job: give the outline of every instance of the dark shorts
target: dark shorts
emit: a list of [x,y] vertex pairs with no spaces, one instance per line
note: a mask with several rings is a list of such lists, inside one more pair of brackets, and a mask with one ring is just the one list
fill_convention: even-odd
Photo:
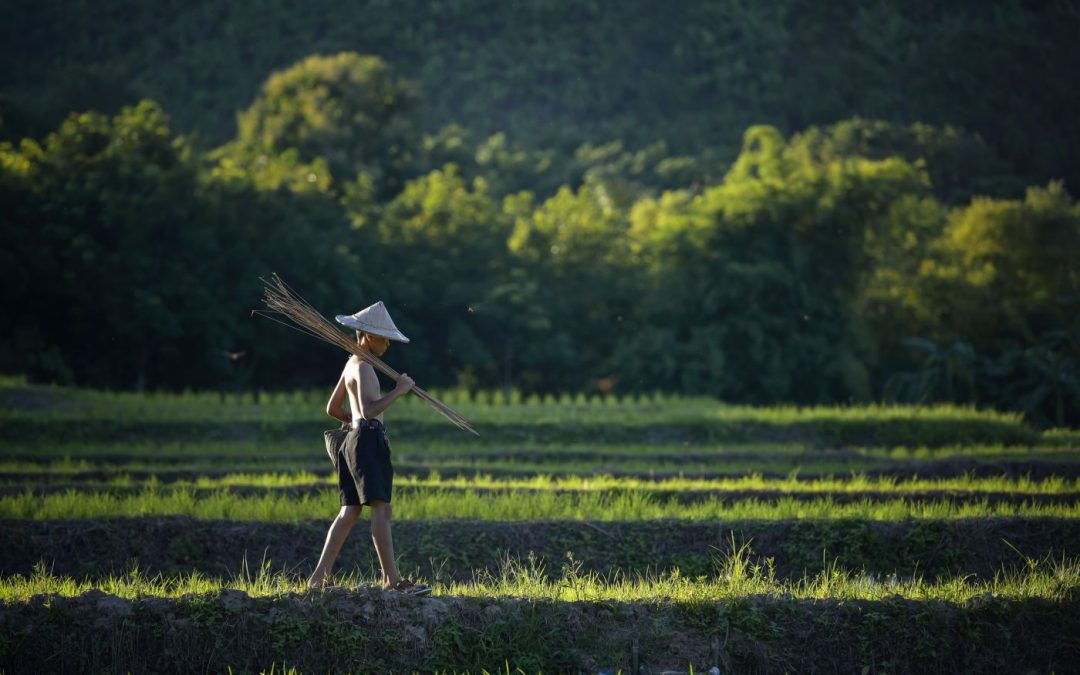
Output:
[[342,506],[366,505],[373,501],[381,501],[390,502],[393,482],[393,469],[390,456],[390,446],[382,426],[374,427],[363,425],[348,433],[338,452],[337,462],[340,502]]

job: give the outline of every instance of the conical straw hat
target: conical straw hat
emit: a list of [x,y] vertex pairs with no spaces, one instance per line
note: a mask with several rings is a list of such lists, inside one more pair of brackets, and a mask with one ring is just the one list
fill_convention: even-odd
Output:
[[353,329],[406,343],[410,340],[400,332],[391,318],[382,301],[379,301],[372,305],[351,315],[338,315],[334,318],[340,323]]

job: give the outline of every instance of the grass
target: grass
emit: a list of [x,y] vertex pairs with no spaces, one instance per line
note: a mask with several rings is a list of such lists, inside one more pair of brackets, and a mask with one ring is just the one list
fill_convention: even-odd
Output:
[[[431,582],[434,596],[489,598],[515,598],[540,601],[663,603],[694,603],[741,599],[758,596],[789,599],[881,600],[891,598],[962,603],[983,597],[1072,601],[1080,587],[1080,559],[1027,559],[1021,567],[1003,570],[988,580],[960,577],[928,582],[915,573],[908,577],[883,577],[844,569],[834,563],[825,563],[820,571],[795,579],[778,579],[767,560],[765,564],[754,563],[748,544],[734,546],[728,551],[714,554],[714,574],[689,578],[676,570],[609,576],[593,571],[583,571],[573,559],[563,562],[560,574],[548,574],[545,561],[534,558],[503,558],[497,570],[477,574],[472,581]],[[250,572],[245,562],[239,574],[227,579],[196,572],[176,576],[146,575],[135,566],[124,574],[82,579],[52,575],[44,564],[39,564],[32,574],[0,578],[0,602],[24,603],[37,594],[49,594],[72,597],[94,589],[125,599],[149,597],[180,598],[192,594],[207,595],[235,589],[254,597],[321,592],[307,588],[303,576],[282,570],[273,571],[271,562],[264,560],[259,570]],[[354,571],[334,576],[334,585],[351,589],[379,586],[377,578]]]
[[[509,405],[490,391],[471,398],[463,392],[451,390],[431,392],[475,422],[483,435],[557,435],[564,441],[582,432],[616,434],[629,440],[669,427],[680,434],[728,440],[744,440],[764,431],[784,437],[794,434],[810,437],[817,443],[845,442],[868,435],[891,446],[900,438],[935,446],[950,442],[997,439],[1010,444],[1038,441],[1040,434],[1025,424],[1020,414],[952,405],[918,406],[878,405],[801,407],[792,405],[759,407],[727,404],[708,398],[654,394],[642,397],[514,397]],[[45,387],[0,386],[0,394],[14,403],[0,407],[0,426],[12,437],[47,438],[47,424],[79,422],[74,433],[101,434],[100,424],[112,422],[131,433],[149,427],[147,433],[162,435],[164,424],[192,434],[202,429],[241,424],[261,425],[268,431],[290,425],[331,426],[322,409],[330,391],[222,393],[113,393]],[[473,442],[473,438],[452,432],[436,412],[414,397],[407,397],[394,407],[393,423],[404,428],[426,424],[426,434],[453,437],[456,442]],[[1069,436],[1055,435],[1052,442],[1068,442]]]
[[[494,424],[525,421],[539,423],[611,419],[624,422],[627,414],[640,413],[644,423],[659,423],[698,418],[728,422],[759,422],[778,424],[815,421],[872,420],[880,421],[921,419],[957,421],[974,419],[1023,424],[1019,413],[978,410],[972,407],[947,404],[924,406],[870,404],[851,406],[804,406],[790,405],[762,406],[728,405],[711,398],[660,393],[598,397],[567,394],[523,397],[514,393],[508,405],[500,392],[479,392],[473,396],[463,390],[427,390],[475,421]],[[269,392],[111,392],[36,385],[29,388],[22,379],[0,380],[0,389],[27,391],[47,401],[50,405],[27,410],[11,406],[0,411],[0,419],[128,419],[133,416],[147,421],[210,420],[235,421],[277,419],[310,421],[324,419],[323,409],[331,390],[304,390]],[[439,420],[439,414],[411,395],[394,407],[396,420]]]
[[1055,601],[1072,600],[1080,586],[1080,560],[1029,560],[1021,570],[1003,571],[987,581],[956,577],[943,581],[927,582],[917,575],[904,579],[891,575],[885,578],[844,569],[834,564],[826,564],[818,573],[795,580],[777,579],[768,561],[763,565],[752,562],[748,544],[716,557],[714,576],[685,578],[677,569],[663,574],[646,573],[608,578],[596,572],[581,572],[572,561],[562,566],[562,575],[548,576],[541,561],[508,559],[497,572],[482,575],[470,582],[435,587],[442,594],[472,597],[516,597],[559,601],[682,602],[703,602],[756,596],[803,599],[876,600],[894,597],[923,601],[932,600],[960,603],[982,596],[1018,599],[1035,597]]
[[[394,442],[394,465],[399,475],[426,475],[435,470],[445,475],[509,473],[520,476],[630,474],[647,477],[681,476],[739,476],[758,473],[780,478],[795,472],[805,475],[842,476],[871,471],[910,475],[915,469],[932,472],[939,461],[949,473],[957,473],[966,467],[946,464],[951,460],[963,460],[969,467],[984,466],[989,470],[1001,462],[1035,466],[1040,462],[1072,462],[1080,465],[1080,450],[1054,447],[956,446],[948,449],[902,448],[885,449],[858,448],[837,452],[803,452],[800,446],[754,445],[693,447],[656,445],[635,447],[602,444],[571,447],[505,447],[491,452],[458,446]],[[204,443],[154,445],[140,444],[71,444],[39,449],[20,445],[16,450],[0,448],[0,481],[7,485],[48,484],[77,481],[126,480],[123,476],[138,473],[143,481],[158,473],[166,480],[195,481],[202,474],[218,474],[224,471],[251,473],[327,473],[331,467],[320,444],[314,441],[304,444]]]
[[[969,475],[953,478],[903,478],[852,473],[846,476],[819,478],[800,478],[796,471],[783,478],[766,477],[759,473],[727,478],[672,477],[653,480],[605,474],[593,476],[542,474],[529,477],[513,477],[479,474],[444,478],[436,471],[423,475],[405,475],[394,478],[396,486],[405,488],[551,491],[566,492],[600,492],[633,490],[649,493],[765,493],[826,494],[891,493],[899,496],[912,493],[947,492],[956,494],[1007,493],[1026,495],[1068,495],[1080,492],[1080,478],[1051,477],[1039,480],[1028,477],[980,477]],[[163,481],[154,476],[139,479],[123,472],[104,480],[91,480],[66,484],[84,490],[112,488],[162,487],[209,490],[227,488],[288,488],[337,485],[335,473],[295,472],[240,472],[217,476],[202,476]],[[19,481],[8,481],[0,485],[17,487],[24,484]]]
[[[388,415],[396,476],[394,511],[402,569],[430,571],[435,598],[410,602],[375,591],[377,562],[368,541],[350,544],[335,579],[347,592],[308,591],[303,585],[339,499],[322,444],[326,392],[133,394],[30,387],[23,380],[0,380],[0,517],[12,542],[0,581],[0,620],[14,626],[15,638],[0,641],[0,670],[150,671],[256,671],[285,659],[293,672],[468,670],[524,664],[525,671],[597,671],[600,663],[628,667],[631,636],[651,665],[715,663],[708,647],[725,624],[724,672],[821,670],[924,671],[1060,670],[1075,648],[1080,562],[1073,542],[1080,517],[1080,430],[1033,430],[1020,416],[957,406],[734,406],[695,397],[513,397],[511,406],[488,392],[474,400],[455,391],[430,391],[477,424],[480,439],[460,433],[420,401],[406,397]],[[247,549],[274,557],[255,569],[235,566]],[[761,555],[734,541],[719,551],[729,533],[754,540]]]
[[[397,477],[394,509],[403,567],[431,570],[436,601],[399,602],[373,590],[375,561],[367,541],[348,550],[336,582],[357,594],[312,592],[302,586],[339,500],[319,432],[332,425],[322,412],[329,390],[270,393],[115,393],[28,386],[23,379],[0,379],[0,512],[13,542],[0,585],[1,618],[22,629],[20,643],[0,641],[3,664],[29,664],[72,634],[86,638],[60,654],[72,670],[156,670],[181,662],[187,670],[223,669],[213,655],[248,672],[281,656],[316,673],[348,669],[360,653],[388,658],[367,670],[474,668],[522,659],[533,670],[582,670],[584,662],[550,646],[576,644],[577,652],[619,663],[632,630],[648,653],[701,664],[705,656],[676,653],[689,629],[705,649],[722,622],[740,637],[727,670],[802,670],[809,647],[820,670],[869,664],[871,670],[925,670],[946,661],[957,670],[1007,670],[1021,663],[1056,669],[1073,645],[1080,562],[1072,545],[1080,508],[1080,430],[1033,430],[1019,415],[955,406],[733,406],[705,398],[658,395],[619,398],[466,396],[457,391],[429,391],[477,423],[479,440],[457,430],[418,400],[407,396],[388,414]],[[248,549],[267,551],[287,567],[234,565]],[[754,538],[763,554],[752,556],[748,545],[712,546],[731,535]],[[379,631],[355,617],[370,605],[379,616]],[[125,617],[134,610],[144,628],[132,633]],[[258,611],[222,591],[245,592]],[[1009,645],[999,638],[1011,630],[1027,639]],[[145,604],[112,603],[92,590]],[[235,645],[224,626],[241,626]]]
[[[598,521],[675,520],[696,521],[840,519],[867,519],[887,521],[1018,516],[1028,518],[1080,518],[1080,502],[1048,504],[1033,501],[1007,502],[974,499],[960,503],[951,500],[894,498],[835,501],[830,495],[808,500],[794,498],[729,500],[714,496],[687,503],[676,498],[661,498],[646,490],[557,492],[552,490],[526,492],[436,488],[412,493],[394,502],[395,519],[467,519],[493,521],[558,520]],[[337,509],[337,491],[328,489],[296,495],[272,493],[241,495],[226,490],[197,492],[190,488],[146,488],[133,494],[74,490],[40,495],[28,492],[0,497],[0,519],[59,520],[155,516],[189,516],[194,518],[290,522],[325,518]]]
[[1031,494],[1056,494],[1080,492],[1080,478],[1070,480],[1057,477],[1040,480],[1028,478],[980,478],[971,476],[949,479],[900,479],[890,476],[873,477],[858,473],[843,477],[800,479],[796,473],[784,478],[766,478],[759,474],[717,479],[671,478],[656,481],[607,475],[593,476],[568,476],[540,475],[528,479],[498,478],[488,475],[444,479],[437,472],[424,477],[407,477],[401,481],[402,485],[433,487],[484,488],[604,492],[612,490],[679,491],[723,492],[774,491],[819,493],[830,492],[916,492],[939,491],[974,492],[1019,492]]

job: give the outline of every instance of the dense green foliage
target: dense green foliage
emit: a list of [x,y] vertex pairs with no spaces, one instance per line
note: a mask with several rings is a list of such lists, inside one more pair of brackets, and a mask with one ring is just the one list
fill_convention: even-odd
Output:
[[960,125],[991,141],[1028,181],[1040,184],[1057,177],[1078,185],[1080,165],[1071,149],[1080,145],[1073,74],[1080,68],[1080,20],[1072,3],[966,0],[944,3],[784,0],[757,4],[728,0],[657,4],[636,0],[613,7],[606,3],[554,0],[496,3],[484,0],[382,0],[239,3],[167,0],[151,6],[131,0],[84,3],[44,0],[14,3],[0,31],[0,86],[11,110],[3,115],[12,133],[38,136],[52,129],[71,110],[96,109],[111,113],[142,98],[154,98],[175,114],[178,128],[219,144],[233,137],[236,111],[247,108],[267,75],[307,56],[352,51],[381,57],[422,88],[421,124],[429,132],[456,121],[481,139],[502,131],[533,149],[554,148],[569,154],[580,144],[621,140],[636,148],[665,139],[679,155],[711,147],[727,161],[738,148],[738,132],[756,123],[771,123],[785,133],[858,115],[904,124]]
[[[9,329],[0,334],[0,369],[43,380],[122,388],[271,388],[332,382],[337,366],[331,351],[249,316],[259,303],[259,278],[276,271],[326,315],[351,312],[382,298],[413,343],[391,349],[388,359],[426,384],[541,392],[678,391],[755,404],[782,402],[954,401],[1021,411],[1035,422],[1060,426],[1080,422],[1080,207],[1060,180],[1080,176],[1068,147],[1079,137],[1064,73],[1077,61],[1076,16],[1061,4],[1035,10],[1014,4],[914,8],[898,3],[813,5],[796,0],[753,7],[727,2],[607,11],[597,5],[437,3],[416,11],[375,2],[341,8],[280,5],[262,9],[194,3],[171,8],[175,19],[160,27],[158,12],[117,0],[92,7],[43,3],[19,8],[0,53],[4,67],[0,185],[0,291]],[[82,34],[55,39],[56,13],[89,28]],[[235,135],[222,119],[239,109]]]

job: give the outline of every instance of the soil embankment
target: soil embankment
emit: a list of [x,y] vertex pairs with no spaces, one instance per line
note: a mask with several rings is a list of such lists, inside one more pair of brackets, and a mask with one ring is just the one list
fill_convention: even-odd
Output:
[[368,588],[256,597],[235,590],[171,599],[153,597],[127,600],[93,590],[76,597],[38,595],[26,603],[0,604],[0,672],[265,672],[275,663],[306,672],[497,671],[507,667],[532,672],[660,671],[672,669],[706,672],[715,665],[723,672],[1072,672],[1080,658],[1075,638],[1080,632],[1080,601],[1008,600],[981,597],[961,605],[894,598],[878,601],[801,600],[765,597],[691,603],[562,602],[448,597],[411,598]]

